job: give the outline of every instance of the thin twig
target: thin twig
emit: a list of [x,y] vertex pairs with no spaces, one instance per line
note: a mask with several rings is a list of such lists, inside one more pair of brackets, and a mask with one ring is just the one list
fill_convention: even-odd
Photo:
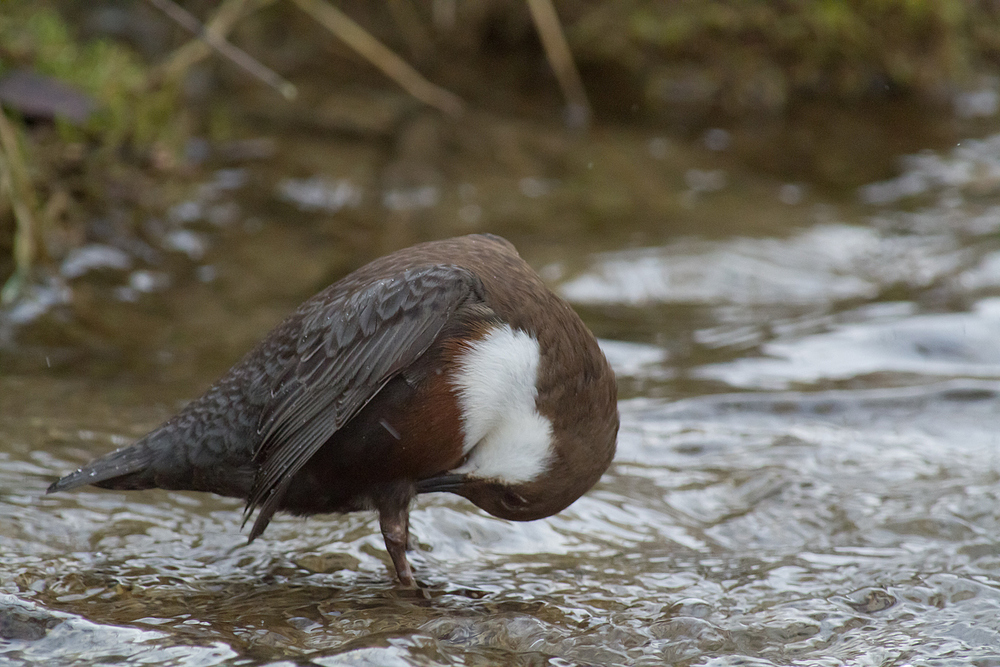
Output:
[[551,0],[526,0],[545,50],[547,57],[567,101],[568,109],[568,123],[572,126],[587,127],[591,116],[591,109],[582,81],[563,31],[557,14]]
[[[212,53],[212,49],[200,37],[196,37],[174,50],[158,67],[159,73],[169,79],[176,79],[192,66]],[[204,23],[204,32],[220,39],[225,39],[237,21],[244,16],[250,13],[247,6],[256,0],[224,0]],[[253,10],[257,10],[262,3],[258,0]]]
[[337,8],[323,0],[293,0],[300,8],[329,30],[338,38],[396,82],[415,98],[452,116],[460,116],[464,109],[464,103],[458,96],[428,81],[412,67]]
[[287,99],[295,99],[297,92],[295,86],[239,48],[229,43],[214,31],[206,29],[197,18],[171,0],[147,0],[177,23],[195,35],[213,49],[253,76],[279,92]]

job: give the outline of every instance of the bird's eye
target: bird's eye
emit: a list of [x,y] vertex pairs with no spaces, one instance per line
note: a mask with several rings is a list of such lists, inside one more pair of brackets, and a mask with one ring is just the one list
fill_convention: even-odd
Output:
[[504,508],[508,510],[516,510],[522,508],[527,505],[527,500],[518,494],[508,489],[503,492],[500,497],[500,501]]

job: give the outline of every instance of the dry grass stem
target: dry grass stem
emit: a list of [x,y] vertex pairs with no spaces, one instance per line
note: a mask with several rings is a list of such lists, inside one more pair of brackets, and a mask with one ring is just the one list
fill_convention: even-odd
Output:
[[[219,39],[225,39],[238,20],[267,4],[271,4],[276,0],[224,0],[204,24],[205,34],[210,34]],[[196,38],[174,50],[170,55],[157,69],[160,75],[170,79],[177,79],[193,65],[210,55],[212,50],[202,39]]]
[[[230,0],[223,4],[230,5],[228,8],[220,7],[218,14],[223,14],[217,25],[218,30],[211,30],[201,24],[197,18],[171,0],[147,0],[177,23],[197,36],[207,45],[253,76],[277,91],[287,99],[294,99],[297,94],[295,86],[242,50],[226,41],[222,36],[226,31],[224,27],[227,21],[231,25],[241,13],[244,0]],[[175,66],[180,67],[183,63],[179,63]]]
[[589,123],[591,111],[587,95],[564,34],[557,14],[551,0],[526,0],[545,50],[548,59],[568,104],[568,121],[571,126],[586,127]]
[[13,253],[15,265],[14,272],[0,291],[0,304],[7,305],[18,298],[26,285],[36,258],[37,252],[35,213],[38,209],[36,194],[29,175],[26,162],[20,148],[16,130],[4,114],[0,111],[0,194],[4,194],[9,200],[16,224]]
[[292,0],[298,6],[356,52],[374,65],[396,82],[416,99],[449,115],[457,117],[463,113],[464,103],[458,96],[426,80],[421,74],[337,8],[323,0]]

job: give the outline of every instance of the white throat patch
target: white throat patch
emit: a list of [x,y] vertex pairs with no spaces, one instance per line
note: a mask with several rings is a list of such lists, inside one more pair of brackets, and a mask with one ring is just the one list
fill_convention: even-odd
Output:
[[462,414],[464,441],[463,451],[468,457],[462,465],[451,472],[508,483],[520,483],[532,480],[545,471],[552,456],[552,425],[548,419],[537,412],[535,404],[537,393],[536,383],[540,356],[538,341],[527,333],[513,330],[508,324],[490,330],[483,338],[469,342],[468,349],[458,360],[458,370],[453,378]]

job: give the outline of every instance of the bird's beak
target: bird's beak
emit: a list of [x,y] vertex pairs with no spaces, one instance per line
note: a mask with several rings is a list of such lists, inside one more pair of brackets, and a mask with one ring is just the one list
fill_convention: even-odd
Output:
[[418,493],[437,492],[452,492],[456,491],[462,487],[468,479],[466,475],[462,474],[441,474],[433,477],[418,481],[416,487]]

